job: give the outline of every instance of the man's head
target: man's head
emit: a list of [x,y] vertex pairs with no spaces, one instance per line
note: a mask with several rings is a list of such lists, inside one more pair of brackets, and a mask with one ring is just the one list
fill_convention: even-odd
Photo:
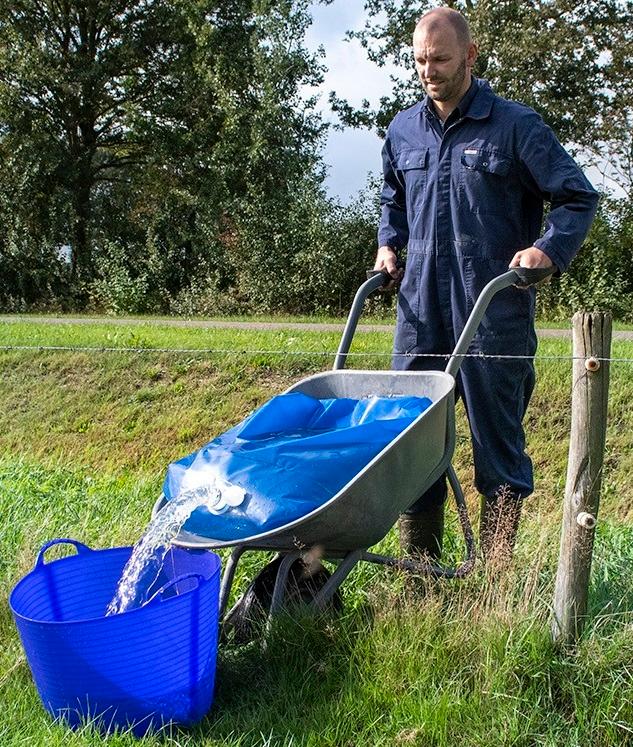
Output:
[[460,99],[469,88],[471,77],[471,71],[477,55],[477,46],[473,43],[467,22],[461,14],[449,8],[441,7],[432,10],[423,15],[416,26],[413,38],[413,49],[416,69],[425,90],[431,99],[446,106],[456,106]]

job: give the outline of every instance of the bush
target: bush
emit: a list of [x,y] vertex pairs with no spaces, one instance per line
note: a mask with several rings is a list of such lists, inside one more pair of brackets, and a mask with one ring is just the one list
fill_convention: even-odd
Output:
[[62,249],[46,241],[34,242],[28,235],[12,232],[0,242],[0,310],[9,313],[32,311],[61,311],[72,305],[72,298],[69,266],[64,258]]
[[96,260],[96,266],[99,277],[91,283],[89,291],[90,299],[90,305],[109,314],[134,314],[155,311],[148,297],[149,282],[147,270],[143,267],[134,267],[129,260],[129,254],[123,246],[115,242],[106,240],[102,245]]
[[611,311],[615,319],[623,321],[633,321],[633,206],[628,200],[615,200],[604,198],[589,235],[567,272],[539,290],[539,316],[550,319],[569,318],[575,311],[583,310]]

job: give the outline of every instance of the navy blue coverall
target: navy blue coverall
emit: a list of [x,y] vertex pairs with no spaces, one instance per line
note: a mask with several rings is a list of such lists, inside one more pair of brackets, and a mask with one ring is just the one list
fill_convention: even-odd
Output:
[[[506,271],[515,253],[533,245],[543,250],[562,273],[588,233],[599,196],[540,116],[532,109],[496,96],[486,81],[474,78],[470,89],[443,126],[428,98],[397,114],[388,129],[383,149],[384,184],[381,201],[382,216],[378,234],[379,246],[389,246],[398,253],[407,248],[406,269],[399,293],[393,367],[402,370],[444,369],[447,360],[412,356],[416,354],[450,353],[482,288],[493,278]],[[476,488],[491,501],[505,485],[519,498],[533,492],[532,464],[525,451],[525,434],[521,423],[534,386],[534,368],[531,360],[464,358],[456,385],[464,402],[472,435]],[[512,287],[497,294],[490,304],[469,353],[533,356],[537,346],[534,325],[535,290],[523,290]],[[443,479],[413,506],[410,511],[445,500],[446,488]],[[551,207],[541,236],[544,200]]]

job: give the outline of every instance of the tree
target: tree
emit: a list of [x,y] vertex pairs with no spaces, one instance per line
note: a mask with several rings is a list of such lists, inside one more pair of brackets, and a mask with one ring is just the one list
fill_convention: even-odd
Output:
[[131,112],[143,112],[156,83],[168,70],[179,49],[179,12],[177,7],[163,0],[128,1],[114,0],[93,0],[86,2],[71,0],[0,0],[0,119],[4,124],[3,147],[19,168],[25,155],[41,164],[37,176],[53,190],[60,190],[68,196],[72,276],[80,279],[91,277],[93,261],[90,234],[92,192],[99,181],[113,179],[118,171],[137,162],[147,146],[126,123]]
[[148,138],[154,143],[153,152],[138,180],[132,213],[141,217],[138,223],[162,259],[166,305],[191,285],[212,287],[217,295],[229,294],[240,303],[267,309],[276,307],[284,299],[277,289],[297,247],[298,233],[293,206],[310,182],[320,183],[319,152],[324,126],[313,110],[314,101],[304,97],[302,88],[318,84],[323,72],[317,58],[306,50],[302,40],[310,20],[306,0],[235,1],[215,4],[212,19],[189,13],[188,25],[192,35],[191,49],[178,68],[172,68],[173,90],[157,92]]
[[[309,18],[307,0],[89,0],[0,0],[0,154],[4,156],[0,169],[0,221],[15,233],[28,222],[31,245],[70,246],[72,282],[100,300],[106,291],[133,287],[141,303],[163,307],[189,283],[193,275],[213,275],[222,288],[237,283],[235,264],[253,264],[256,253],[245,248],[251,238],[265,261],[272,245],[281,247],[294,186],[306,177],[318,179],[318,150],[323,127],[313,110],[313,101],[303,99],[302,89],[319,81],[323,69],[302,44]],[[241,246],[241,260],[232,255]],[[7,250],[0,236],[0,252]],[[121,308],[121,293],[114,306]]]
[[[630,207],[633,197],[633,77],[631,73],[633,62],[633,25],[631,5],[621,7],[622,17],[619,23],[612,28],[611,52],[608,58],[611,71],[611,82],[606,93],[608,101],[606,116],[601,121],[596,141],[591,149],[592,154],[591,163],[604,173],[608,184],[614,185],[626,195]],[[629,208],[629,221],[632,216]]]
[[[625,0],[455,0],[446,4],[467,16],[480,51],[475,74],[486,77],[500,95],[528,104],[541,113],[563,142],[584,149],[595,150],[597,143],[603,140],[606,126],[613,123],[614,109],[631,111],[630,87],[624,97],[617,93],[633,63],[631,36],[633,32],[633,1]],[[365,7],[369,16],[364,29],[348,35],[359,39],[371,59],[380,66],[389,60],[410,73],[403,81],[394,81],[394,95],[383,99],[378,110],[372,111],[367,104],[357,111],[332,94],[332,103],[347,124],[373,126],[383,132],[397,110],[420,98],[420,84],[415,75],[410,51],[412,31],[418,18],[437,3],[408,0],[366,0]]]

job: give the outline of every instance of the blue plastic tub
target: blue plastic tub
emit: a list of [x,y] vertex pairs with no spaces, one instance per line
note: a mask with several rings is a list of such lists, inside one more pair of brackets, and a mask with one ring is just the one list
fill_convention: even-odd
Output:
[[[122,570],[131,553],[131,546],[96,551],[74,540],[56,539],[42,546],[33,570],[17,583],[8,599],[34,680],[45,708],[57,719],[63,719],[74,728],[91,722],[103,731],[130,729],[138,736],[171,723],[190,725],[204,717],[212,702],[217,649],[220,560],[214,553],[171,548],[160,575],[152,587],[152,597],[146,606],[106,618],[104,612],[113,595]],[[78,553],[46,563],[44,557],[47,548],[60,543],[71,543]]]

